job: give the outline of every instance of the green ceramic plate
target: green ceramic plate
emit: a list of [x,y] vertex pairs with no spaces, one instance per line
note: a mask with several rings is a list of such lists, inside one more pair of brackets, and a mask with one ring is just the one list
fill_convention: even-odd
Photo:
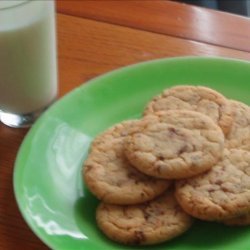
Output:
[[205,85],[213,88],[221,92],[228,97],[250,104],[250,63],[241,61],[213,58],[193,58],[188,57],[157,60],[126,67],[97,78],[76,89],[54,104],[36,123],[29,132],[21,147],[15,164],[14,181],[15,194],[21,212],[32,230],[52,249],[69,250],[77,249],[92,250],[133,249],[170,249],[183,250],[200,249],[243,250],[250,249],[250,228],[233,228],[214,223],[198,222],[184,235],[164,244],[148,247],[128,247],[117,244],[107,239],[98,229],[95,222],[95,209],[98,202],[88,191],[81,178],[81,168],[91,141],[96,135],[113,124],[123,120],[140,116],[144,106],[153,96],[165,88],[179,84]]

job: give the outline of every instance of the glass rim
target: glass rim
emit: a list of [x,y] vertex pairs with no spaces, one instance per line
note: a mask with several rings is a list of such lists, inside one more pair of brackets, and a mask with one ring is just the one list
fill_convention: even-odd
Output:
[[8,7],[0,7],[0,12],[6,10],[12,9],[28,4],[30,2],[34,1],[32,0],[23,0],[22,2],[18,3],[15,4]]

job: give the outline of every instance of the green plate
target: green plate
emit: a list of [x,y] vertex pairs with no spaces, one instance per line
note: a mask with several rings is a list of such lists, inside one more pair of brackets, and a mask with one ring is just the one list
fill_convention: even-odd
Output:
[[99,133],[113,124],[120,121],[140,116],[145,105],[152,97],[168,87],[179,84],[206,85],[219,91],[229,98],[237,99],[250,104],[250,63],[245,61],[213,58],[184,57],[151,61],[123,68],[99,77],[76,89],[58,101],[45,112],[32,128],[26,137],[19,151],[15,166],[14,179],[15,194],[21,213],[35,234],[53,249],[67,250],[80,249],[88,250],[137,249],[170,249],[183,250],[200,249],[243,250],[250,249],[250,228],[245,227],[239,228],[228,227],[219,224],[197,221],[187,233],[169,242],[159,245],[147,247],[128,247],[117,244],[107,239],[98,229],[95,222],[95,209],[98,202],[88,191],[81,177],[81,170],[83,162],[86,157],[91,140]]

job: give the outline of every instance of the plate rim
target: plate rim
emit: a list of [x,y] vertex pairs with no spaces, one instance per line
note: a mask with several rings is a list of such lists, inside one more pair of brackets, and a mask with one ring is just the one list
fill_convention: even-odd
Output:
[[69,98],[73,95],[80,90],[91,87],[97,84],[102,84],[102,79],[108,78],[115,74],[119,74],[124,71],[135,70],[145,65],[149,65],[155,63],[177,61],[190,61],[188,60],[197,61],[214,61],[218,62],[235,63],[240,63],[246,65],[250,65],[250,61],[235,58],[214,56],[178,56],[176,57],[171,57],[159,58],[131,64],[117,68],[95,77],[82,83],[78,86],[74,88],[64,95],[58,99],[42,114],[32,126],[27,133],[19,146],[15,159],[14,164],[12,182],[15,200],[19,211],[26,224],[34,235],[44,243],[47,246],[53,249],[58,246],[46,237],[47,234],[41,233],[38,228],[34,226],[30,221],[29,217],[25,211],[22,202],[23,197],[21,197],[20,192],[18,188],[23,185],[19,177],[25,168],[25,167],[19,164],[20,158],[27,142],[31,138],[33,133],[35,133],[37,127],[41,124],[48,113],[53,109],[57,107],[58,103]]

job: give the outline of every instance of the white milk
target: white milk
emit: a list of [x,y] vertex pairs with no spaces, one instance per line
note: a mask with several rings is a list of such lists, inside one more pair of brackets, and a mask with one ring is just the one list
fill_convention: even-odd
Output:
[[7,112],[19,114],[24,114],[41,109],[46,106],[55,99],[57,92],[57,74],[55,30],[54,15],[54,6],[53,2],[47,1],[39,1],[35,0],[27,4],[20,1],[0,1],[0,7],[8,7],[15,2],[21,3],[19,6],[0,10],[0,110]]

